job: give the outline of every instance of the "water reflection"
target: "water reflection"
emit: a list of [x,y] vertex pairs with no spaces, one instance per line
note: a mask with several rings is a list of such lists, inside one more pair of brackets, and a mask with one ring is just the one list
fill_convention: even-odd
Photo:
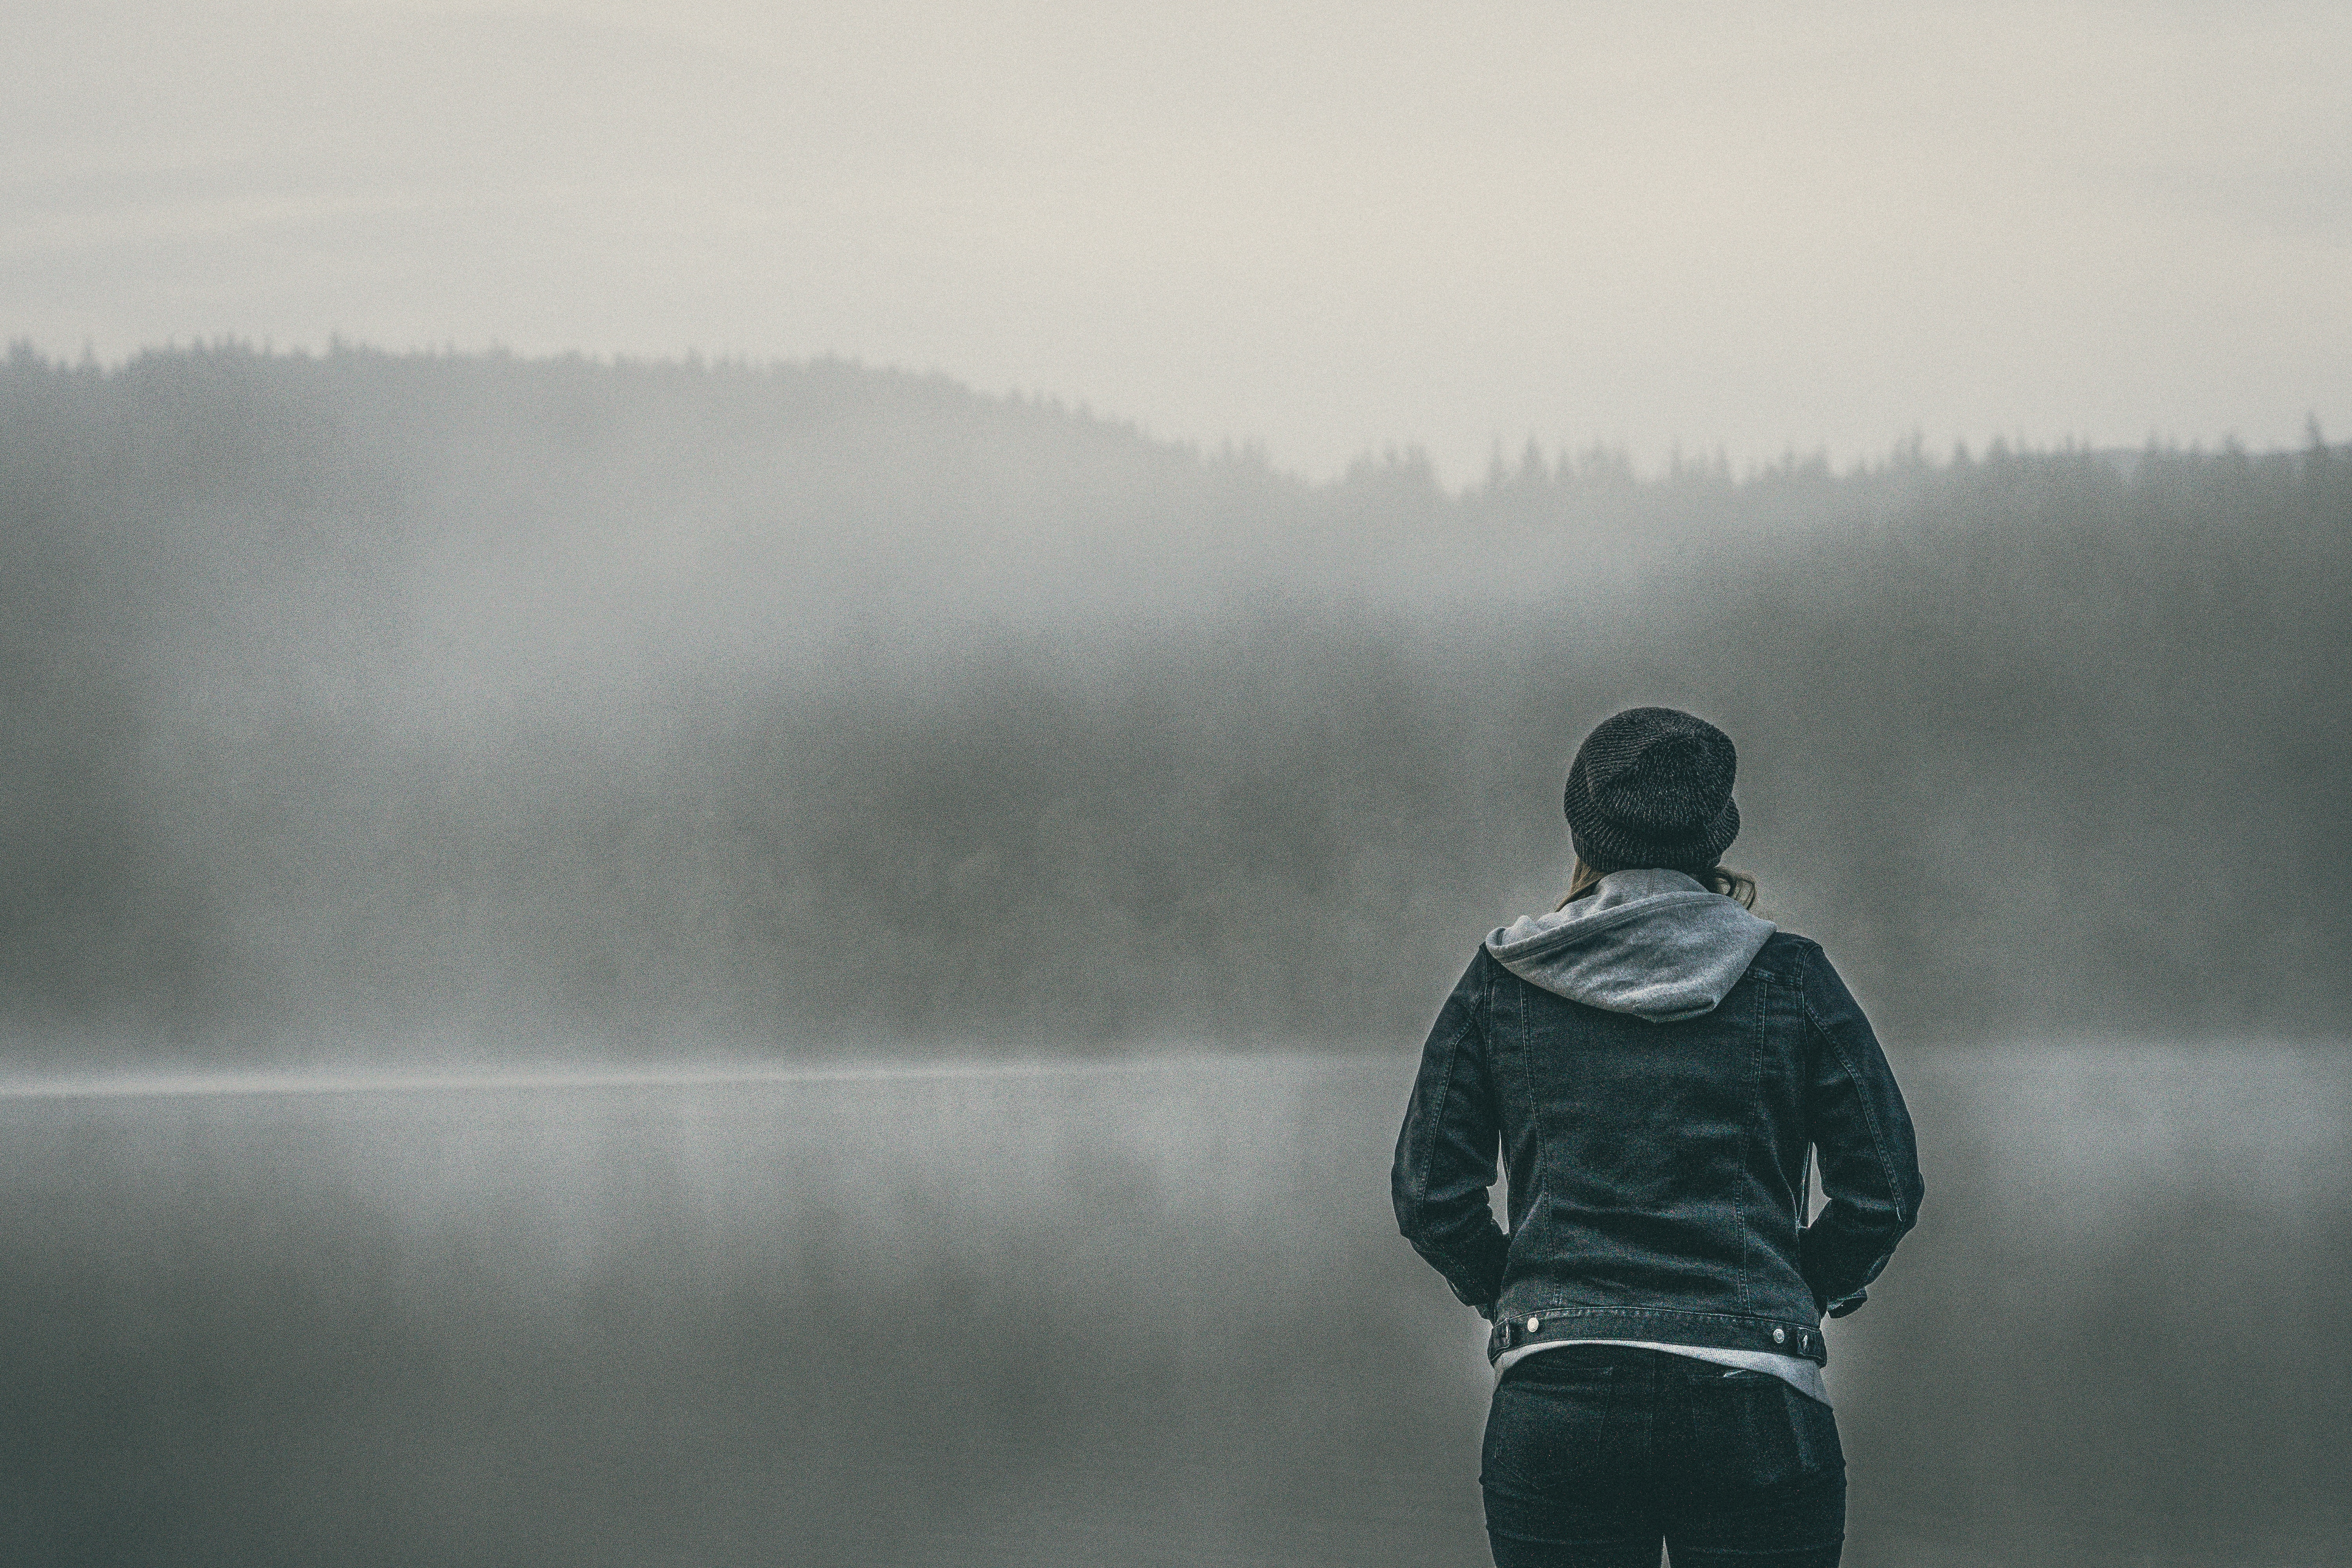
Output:
[[[241,1082],[236,1091],[0,1098],[7,1150],[0,1225],[6,1562],[145,1563],[1474,1563],[1483,1561],[1474,1472],[1486,1381],[1475,1328],[1392,1233],[1384,1169],[1411,1064],[1396,1058],[1197,1058],[1122,1067],[341,1086]],[[2338,1483],[2352,1406],[2342,1359],[2352,1075],[2335,1052],[2076,1048],[1955,1052],[1906,1063],[1932,1192],[1926,1218],[1868,1311],[1834,1327],[1832,1375],[1857,1485],[1851,1563],[2265,1563],[2339,1559],[2352,1541]]]

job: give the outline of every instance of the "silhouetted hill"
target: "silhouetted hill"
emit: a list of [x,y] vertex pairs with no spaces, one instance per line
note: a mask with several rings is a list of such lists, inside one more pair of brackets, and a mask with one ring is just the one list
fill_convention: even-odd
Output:
[[2333,982],[2351,924],[2331,884],[2345,828],[2347,559],[2352,559],[2352,457],[2180,453],[2005,452],[1932,463],[1914,449],[1857,474],[1799,461],[1744,477],[1703,462],[1643,479],[1606,453],[1499,464],[1483,487],[1450,494],[1406,451],[1313,488],[1246,454],[1205,455],[1061,408],[839,363],[768,368],[213,349],[76,368],[17,351],[0,370],[1,1001],[26,1060],[74,1049],[541,1053],[567,1038],[629,1053],[760,1045],[869,1051],[958,1040],[1086,1046],[1181,1036],[1411,1043],[1486,927],[1555,898],[1565,873],[1559,779],[1581,731],[1622,704],[1665,700],[1717,718],[1739,740],[1747,833],[1729,858],[1762,876],[1768,910],[1823,941],[1890,1033],[1951,1037],[2028,1029],[2340,1034]]

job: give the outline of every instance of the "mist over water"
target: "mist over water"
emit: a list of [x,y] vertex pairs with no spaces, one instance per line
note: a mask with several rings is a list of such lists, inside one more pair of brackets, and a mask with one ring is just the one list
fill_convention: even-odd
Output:
[[[609,1083],[331,1087],[1,1100],[0,1287],[11,1495],[0,1528],[10,1561],[144,1563],[1417,1563],[1483,1561],[1475,1483],[1484,1330],[1395,1237],[1382,1180],[1411,1058],[1202,1053],[1147,1062]],[[2336,1561],[2352,1544],[2339,1476],[2352,1394],[2342,1360],[2352,1079],[2339,1050],[2073,1043],[1897,1058],[1919,1123],[1930,1198],[1921,1226],[1864,1311],[1832,1326],[1831,1379],[1855,1483],[1853,1563],[2235,1565]]]

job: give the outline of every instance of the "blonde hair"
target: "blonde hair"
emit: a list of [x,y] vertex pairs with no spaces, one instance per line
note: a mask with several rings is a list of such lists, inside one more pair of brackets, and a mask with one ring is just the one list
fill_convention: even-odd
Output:
[[[1731,898],[1751,911],[1759,894],[1758,881],[1751,874],[1717,865],[1696,875],[1696,879],[1711,891]],[[1555,913],[1595,889],[1605,873],[1595,870],[1583,861],[1580,856],[1576,860],[1569,890],[1555,907]]]

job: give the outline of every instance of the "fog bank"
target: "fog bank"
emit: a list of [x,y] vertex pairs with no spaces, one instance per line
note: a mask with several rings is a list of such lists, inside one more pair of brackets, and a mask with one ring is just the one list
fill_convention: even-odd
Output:
[[1243,452],[1194,452],[1062,408],[836,363],[761,368],[219,349],[76,368],[20,351],[0,372],[0,699],[6,702],[0,995],[22,1059],[165,1060],[597,1053],[1137,1046],[1172,1040],[1385,1042],[1413,1037],[1486,928],[1556,898],[1567,872],[1558,784],[1584,729],[1629,702],[1687,706],[1738,739],[1746,833],[1727,858],[1762,877],[1767,913],[1823,941],[1882,1022],[1923,1038],[2032,1026],[2326,1033],[2347,921],[2326,884],[2347,823],[2345,635],[2352,458],[2320,443],[2294,454],[1902,451],[1854,473],[1800,461],[1742,475],[1704,461],[1643,477],[1606,453],[1528,453],[1454,493],[1408,450],[1312,487]]

